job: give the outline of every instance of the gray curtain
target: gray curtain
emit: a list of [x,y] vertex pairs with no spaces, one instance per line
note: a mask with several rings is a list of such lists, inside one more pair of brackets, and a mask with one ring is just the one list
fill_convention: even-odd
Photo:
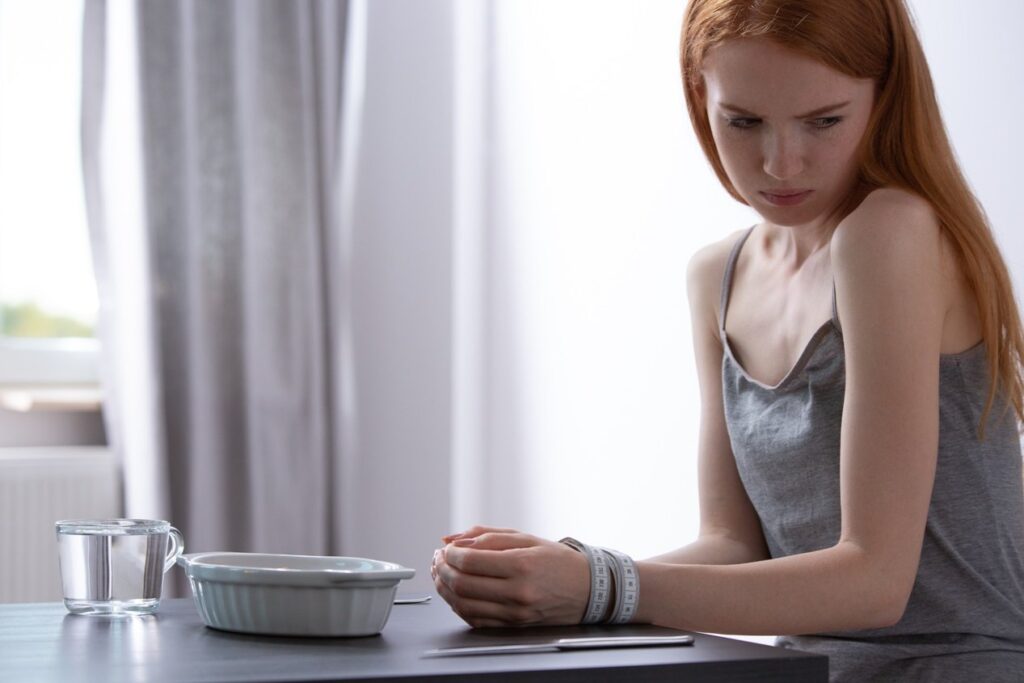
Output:
[[[104,186],[104,136],[118,135],[104,126],[109,32],[106,0],[87,0],[84,28],[83,153],[87,201],[101,301],[100,333],[105,355],[108,433],[127,466],[128,516],[157,509],[185,534],[187,551],[222,550],[327,554],[340,552],[335,491],[341,436],[337,355],[344,335],[343,256],[339,194],[341,104],[346,8],[344,0],[137,2],[134,6],[142,202],[138,225],[126,227],[110,220],[110,202],[119,188]],[[143,326],[151,364],[137,371],[152,374],[151,396],[132,396],[125,377],[135,371],[121,362],[126,343],[118,343],[118,298],[134,285],[146,292]],[[109,254],[126,229],[143,231],[144,283],[117,282]],[[155,413],[150,452],[130,452],[131,411],[135,401],[149,402]],[[151,508],[150,499],[167,501]]]

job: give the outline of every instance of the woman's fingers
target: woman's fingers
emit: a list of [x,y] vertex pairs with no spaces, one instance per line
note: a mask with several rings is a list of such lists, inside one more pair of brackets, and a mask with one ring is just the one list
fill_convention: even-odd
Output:
[[521,553],[510,550],[497,550],[481,549],[473,547],[461,547],[450,544],[443,549],[441,556],[445,562],[464,573],[487,577],[506,578],[517,576],[522,574],[524,559]]
[[437,579],[437,570],[439,563],[443,561],[441,549],[436,549],[433,554],[430,569],[431,578],[435,580]]
[[443,558],[464,572],[506,578],[523,572],[526,559],[522,553],[515,553],[506,551],[522,550],[543,545],[544,541],[530,535],[512,531],[490,531],[474,538],[458,539],[447,545],[440,552]]
[[532,608],[531,600],[537,591],[529,589],[528,583],[520,579],[495,578],[464,573],[446,563],[439,563],[435,576],[454,594],[464,598],[489,602],[508,606]]
[[517,625],[523,625],[530,622],[531,611],[520,606],[502,604],[488,599],[483,600],[463,595],[453,590],[441,577],[444,570],[443,564],[434,582],[437,592],[452,608],[458,615],[470,625],[477,628]]
[[[586,606],[589,589],[589,571],[587,559],[581,554],[563,545],[516,532],[489,532],[477,538],[472,546],[450,544],[436,551],[431,571],[438,592],[464,620],[474,626],[518,625],[542,623],[559,624],[579,623]],[[487,549],[479,546],[491,545],[503,549]]]
[[461,538],[473,538],[489,532],[495,532],[514,533],[516,530],[508,528],[502,528],[479,525],[475,525],[469,529],[460,533],[450,534],[442,537],[442,542],[446,544],[450,543],[455,540]]
[[[540,546],[543,542],[539,539],[517,531],[494,530],[485,532],[473,539],[460,539],[434,551],[434,556],[430,564],[430,574],[433,578],[436,565],[441,561],[451,561],[457,568],[470,573],[476,573],[493,577],[507,578],[523,569],[523,559],[516,554],[510,553],[503,557],[498,551],[503,551]],[[477,551],[487,551],[482,554],[476,552],[468,553],[470,549]]]
[[438,578],[454,593],[461,597],[504,604],[514,602],[510,593],[510,581],[506,579],[475,575],[462,572],[447,563],[441,563],[437,568]]
[[531,547],[542,544],[539,539],[531,535],[518,532],[498,532],[492,531],[480,535],[474,538],[463,538],[457,539],[451,543],[457,547],[472,547],[477,549],[496,550],[502,550]]

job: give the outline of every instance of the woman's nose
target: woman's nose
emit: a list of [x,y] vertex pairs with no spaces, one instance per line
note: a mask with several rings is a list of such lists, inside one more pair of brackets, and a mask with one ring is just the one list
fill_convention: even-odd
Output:
[[773,134],[767,139],[765,144],[763,170],[769,175],[779,180],[787,180],[798,176],[803,170],[804,165],[802,151],[798,142],[791,136],[780,134]]

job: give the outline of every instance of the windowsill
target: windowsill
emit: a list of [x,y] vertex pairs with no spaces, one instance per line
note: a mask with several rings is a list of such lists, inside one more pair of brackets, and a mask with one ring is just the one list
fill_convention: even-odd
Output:
[[102,408],[102,392],[99,386],[93,385],[0,385],[0,409],[21,413],[34,412],[96,412]]

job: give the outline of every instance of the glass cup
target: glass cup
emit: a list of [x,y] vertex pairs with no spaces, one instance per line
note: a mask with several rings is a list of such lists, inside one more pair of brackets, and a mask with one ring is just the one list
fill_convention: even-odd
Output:
[[171,568],[185,549],[182,534],[166,521],[133,519],[111,519],[107,520],[69,520],[56,522],[56,528],[65,607],[73,614],[88,615],[123,616],[150,614],[155,612],[159,604],[164,573]]

